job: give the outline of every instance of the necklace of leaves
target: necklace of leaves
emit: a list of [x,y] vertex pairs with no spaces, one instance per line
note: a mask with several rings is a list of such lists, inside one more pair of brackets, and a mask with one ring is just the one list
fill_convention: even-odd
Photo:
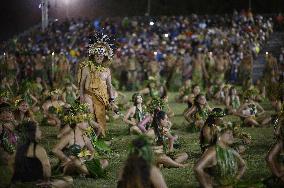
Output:
[[101,72],[105,71],[106,68],[101,65],[98,65],[92,61],[88,61],[90,62],[88,63],[90,68],[92,69],[90,70],[93,70],[97,72]]

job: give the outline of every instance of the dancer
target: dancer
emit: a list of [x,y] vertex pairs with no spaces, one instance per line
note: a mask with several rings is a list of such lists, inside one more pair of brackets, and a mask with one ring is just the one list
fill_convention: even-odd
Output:
[[266,161],[269,168],[273,176],[269,178],[264,181],[267,187],[279,188],[284,186],[284,166],[281,153],[282,153],[284,145],[283,146],[284,136],[284,112],[282,108],[282,112],[280,112],[277,118],[277,120],[275,128],[275,132],[276,140],[275,142],[270,149],[266,157]]
[[153,165],[153,155],[149,141],[144,137],[139,137],[132,141],[130,150],[128,158],[123,169],[123,171],[120,175],[117,187],[120,188],[130,188],[134,187],[147,188],[167,188],[166,183],[159,169]]
[[146,115],[146,111],[145,106],[141,105],[143,104],[143,100],[142,96],[138,93],[134,93],[136,94],[133,94],[132,99],[134,106],[133,106],[127,111],[125,116],[124,118],[124,122],[128,124],[130,126],[130,130],[129,130],[131,134],[139,134],[146,133],[147,129],[143,126],[139,126],[138,128],[139,123],[144,119]]
[[194,105],[185,113],[184,114],[185,119],[190,123],[190,127],[189,127],[191,131],[196,131],[200,129],[204,124],[204,123],[208,116],[211,109],[208,104],[206,98],[203,94],[198,94],[200,95],[197,95],[194,101]]
[[[209,147],[203,154],[196,164],[194,168],[196,175],[201,187],[208,188],[212,188],[216,186],[219,187],[228,187],[232,188],[238,180],[242,177],[244,173],[246,168],[245,161],[241,157],[238,152],[237,152],[229,146],[232,145],[234,141],[233,132],[229,127],[225,127],[220,131],[217,142],[214,146]],[[212,169],[212,174],[207,172],[208,169]]]
[[89,38],[88,59],[81,63],[79,72],[78,77],[79,86],[80,90],[80,100],[82,103],[85,102],[89,104],[91,109],[94,113],[96,121],[97,121],[101,128],[103,137],[106,136],[106,107],[114,108],[114,91],[113,87],[111,83],[111,73],[108,67],[109,63],[112,59],[113,55],[113,49],[111,49],[115,46],[111,43],[111,39],[106,35],[102,33],[96,33],[95,35]]

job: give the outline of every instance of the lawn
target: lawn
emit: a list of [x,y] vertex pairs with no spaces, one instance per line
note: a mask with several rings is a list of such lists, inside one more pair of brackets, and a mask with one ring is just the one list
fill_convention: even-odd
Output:
[[[194,164],[200,156],[199,140],[198,139],[199,135],[197,133],[191,134],[187,132],[184,123],[185,121],[182,115],[181,115],[186,106],[185,104],[181,104],[175,103],[173,99],[176,93],[170,93],[169,102],[175,113],[175,117],[172,118],[174,132],[178,134],[183,141],[182,148],[179,150],[186,151],[189,155],[188,163],[192,164],[188,168],[170,169],[165,168],[161,169],[163,175],[169,187],[173,188],[192,187],[199,187],[192,168]],[[109,132],[108,139],[111,140],[111,146],[112,152],[109,157],[110,165],[107,170],[107,177],[103,179],[75,178],[74,181],[74,187],[78,188],[99,187],[97,188],[104,187],[111,188],[116,186],[119,170],[122,169],[125,160],[127,156],[127,149],[130,142],[136,136],[131,136],[127,134],[128,132],[127,126],[120,119],[108,125]],[[246,131],[252,135],[252,142],[244,157],[247,163],[248,168],[243,178],[245,180],[259,180],[269,176],[269,172],[265,162],[265,156],[270,146],[273,142],[273,127],[267,128],[245,128]],[[56,141],[56,136],[57,130],[52,127],[42,127],[43,137],[44,137],[41,142],[44,147],[50,152]],[[263,106],[271,112],[271,106],[265,102]],[[55,163],[56,159],[51,155],[50,157],[53,165]],[[225,119],[236,120],[236,118],[229,116]],[[130,100],[131,93],[125,93]]]

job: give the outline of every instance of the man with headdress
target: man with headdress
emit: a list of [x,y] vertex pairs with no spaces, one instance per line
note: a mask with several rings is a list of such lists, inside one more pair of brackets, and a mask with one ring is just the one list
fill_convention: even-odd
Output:
[[106,126],[106,109],[108,106],[113,107],[114,105],[114,91],[111,82],[111,73],[108,67],[109,63],[113,56],[113,51],[112,47],[115,46],[111,43],[111,39],[106,35],[102,33],[96,33],[95,35],[89,38],[88,55],[88,59],[81,63],[78,76],[78,79],[80,91],[80,101],[88,103],[92,112],[94,113],[95,119],[100,126],[102,132],[102,136],[105,136]]

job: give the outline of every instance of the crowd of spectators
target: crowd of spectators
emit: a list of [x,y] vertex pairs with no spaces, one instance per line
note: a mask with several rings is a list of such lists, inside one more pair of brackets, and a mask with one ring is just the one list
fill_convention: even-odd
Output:
[[[17,80],[32,79],[39,77],[48,85],[55,86],[53,84],[61,81],[63,77],[71,79],[75,78],[77,66],[81,59],[86,57],[86,48],[88,44],[88,36],[94,33],[95,30],[102,30],[116,39],[117,48],[114,60],[112,64],[116,71],[113,72],[115,80],[120,84],[114,84],[121,89],[137,89],[137,86],[133,82],[141,84],[151,76],[161,75],[169,86],[174,75],[175,78],[174,85],[180,86],[183,80],[192,78],[195,66],[192,65],[196,54],[200,54],[207,68],[211,56],[216,62],[223,58],[225,66],[224,72],[226,76],[225,80],[234,82],[238,81],[238,74],[239,66],[244,58],[249,55],[255,58],[260,51],[261,47],[266,41],[273,30],[273,24],[271,18],[258,15],[253,15],[250,11],[236,12],[230,15],[210,15],[200,16],[195,14],[187,16],[136,17],[112,18],[91,20],[85,19],[74,19],[62,21],[56,20],[50,23],[48,29],[43,32],[38,27],[23,35],[12,39],[3,44],[0,49],[3,55],[2,61],[6,62],[2,66],[6,65],[6,68],[2,70],[1,76],[6,75],[6,72],[16,73]],[[10,79],[13,83],[13,75],[6,79],[5,82]],[[206,78],[204,70],[201,77]]]

